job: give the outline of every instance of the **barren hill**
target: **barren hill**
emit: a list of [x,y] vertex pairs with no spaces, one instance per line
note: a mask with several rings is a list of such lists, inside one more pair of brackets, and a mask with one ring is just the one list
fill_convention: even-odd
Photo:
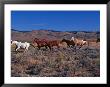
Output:
[[51,39],[63,39],[63,38],[67,39],[71,39],[72,35],[73,36],[77,38],[80,38],[88,40],[89,39],[95,39],[99,38],[100,34],[99,32],[89,32],[81,31],[83,32],[79,31],[81,32],[75,31],[70,31],[72,32],[68,31],[70,32],[66,31],[65,32],[50,30],[39,30],[25,31],[19,31],[12,29],[12,34],[11,32],[12,40],[28,41],[32,41],[33,39],[37,37],[37,38],[41,38],[42,40],[42,38]]

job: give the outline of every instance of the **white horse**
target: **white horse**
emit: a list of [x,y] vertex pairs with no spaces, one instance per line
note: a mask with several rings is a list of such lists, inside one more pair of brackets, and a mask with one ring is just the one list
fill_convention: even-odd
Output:
[[76,39],[73,37],[70,39],[74,41]]
[[26,42],[24,43],[16,41],[11,41],[11,45],[15,44],[17,47],[15,50],[18,51],[18,49],[23,48],[27,50],[28,50],[28,49],[30,45],[30,43]]
[[82,46],[88,43],[87,42],[87,41],[79,39],[72,37],[71,40],[75,42],[75,45],[79,45]]

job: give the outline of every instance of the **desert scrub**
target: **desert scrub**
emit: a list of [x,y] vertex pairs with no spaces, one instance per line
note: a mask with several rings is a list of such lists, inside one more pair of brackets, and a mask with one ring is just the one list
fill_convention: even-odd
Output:
[[29,65],[27,69],[26,67],[26,74],[31,75],[29,76],[35,75],[39,75],[41,71],[44,67],[43,68],[42,64],[38,65]]
[[[17,53],[14,51],[11,52],[11,59],[12,67],[11,65],[12,71],[12,76],[19,76],[24,77],[22,76],[35,77],[69,77],[75,77],[75,76],[79,77],[83,76],[84,77],[96,76],[100,76],[100,56],[99,49],[91,47],[84,47],[80,49],[75,50],[74,48],[59,49],[55,48],[54,49],[50,51],[49,49],[43,49],[43,48],[39,50],[36,48],[30,47],[28,51],[24,52],[17,52]],[[95,58],[91,58],[91,55],[95,55],[97,57]]]
[[58,57],[61,62],[64,61],[65,57],[65,55],[61,52],[59,50],[59,54]]
[[25,74],[25,71],[27,67],[26,65],[18,64],[12,64],[11,67],[11,76],[15,77],[19,77],[21,73],[22,74]]

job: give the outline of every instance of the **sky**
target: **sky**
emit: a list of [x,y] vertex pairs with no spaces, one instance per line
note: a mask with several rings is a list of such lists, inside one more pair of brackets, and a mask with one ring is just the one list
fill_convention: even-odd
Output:
[[100,31],[100,11],[12,11],[11,14],[11,28],[16,30],[23,31],[40,30],[40,29],[47,30],[65,31]]

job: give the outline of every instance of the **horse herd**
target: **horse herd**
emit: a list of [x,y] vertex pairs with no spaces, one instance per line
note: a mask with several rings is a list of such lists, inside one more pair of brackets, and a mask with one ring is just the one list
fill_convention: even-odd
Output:
[[87,44],[88,46],[88,42],[84,40],[80,39],[78,39],[73,37],[69,40],[68,39],[56,40],[50,40],[42,39],[34,38],[34,39],[31,43],[27,42],[22,43],[24,42],[12,41],[11,39],[11,45],[15,44],[16,46],[15,51],[18,51],[18,49],[23,48],[26,50],[24,51],[28,50],[29,47],[32,46],[35,48],[38,47],[39,51],[41,47],[45,47],[47,50],[49,47],[50,51],[54,45],[55,46],[58,48],[63,47],[73,47],[80,46],[80,49],[83,45]]

